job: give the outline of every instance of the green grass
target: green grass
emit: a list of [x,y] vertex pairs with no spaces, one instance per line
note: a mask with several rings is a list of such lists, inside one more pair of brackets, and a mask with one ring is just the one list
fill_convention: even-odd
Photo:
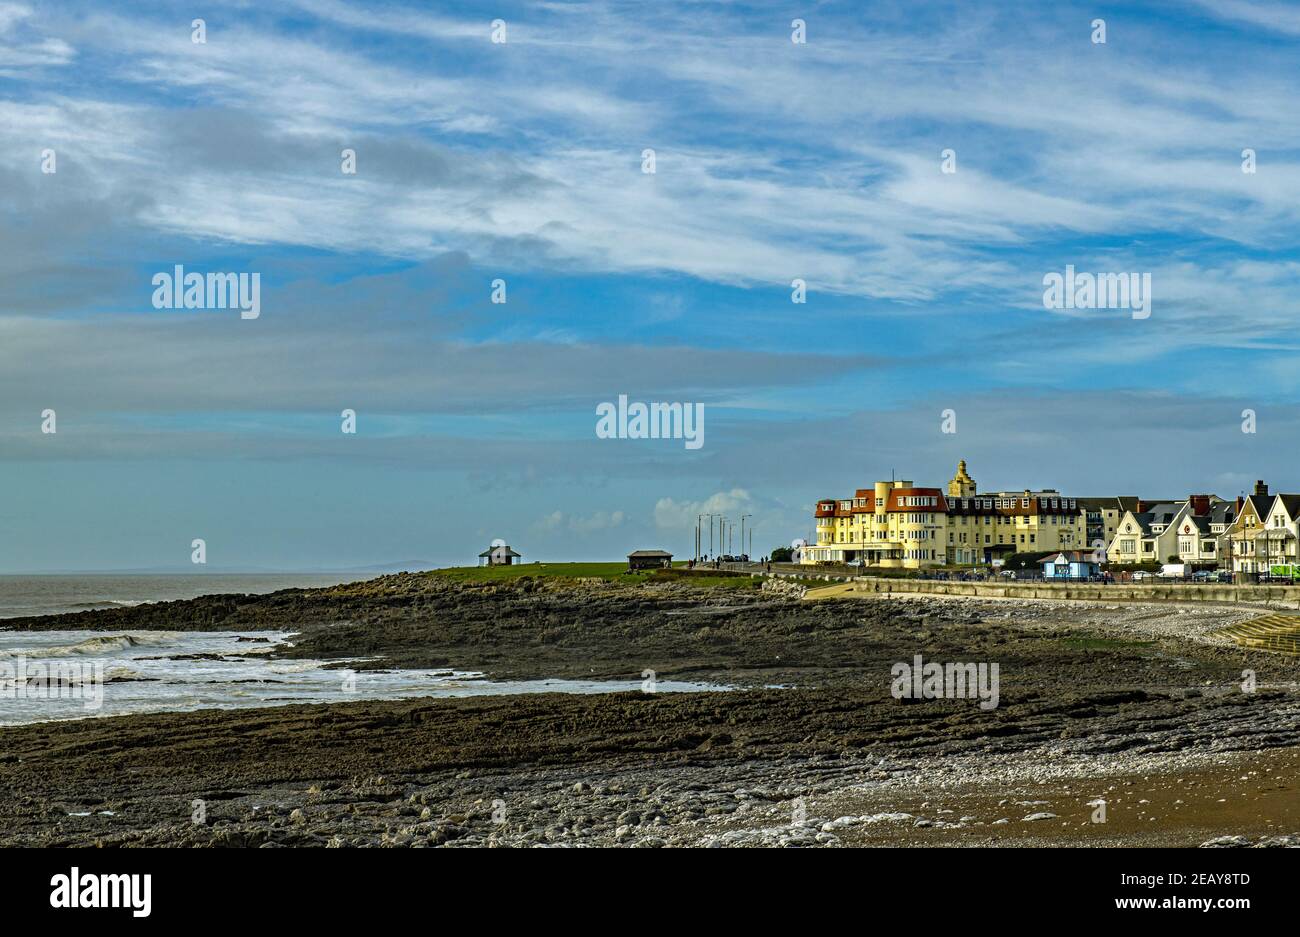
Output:
[[486,582],[515,580],[527,576],[542,578],[596,578],[618,581],[629,580],[635,578],[625,574],[628,564],[624,563],[525,563],[511,566],[457,567],[434,570],[430,573],[465,582]]
[[430,571],[429,575],[443,576],[461,582],[501,582],[515,580],[525,577],[565,579],[595,578],[627,585],[641,585],[648,582],[677,581],[699,587],[745,589],[757,589],[761,580],[745,575],[729,575],[683,574],[686,564],[674,564],[673,570],[667,573],[658,571],[628,574],[626,562],[608,563],[527,563],[511,566],[446,568]]
[[1062,644],[1073,649],[1092,651],[1126,650],[1154,646],[1157,642],[1153,640],[1147,641],[1111,638],[1089,635],[1064,637],[1060,639]]

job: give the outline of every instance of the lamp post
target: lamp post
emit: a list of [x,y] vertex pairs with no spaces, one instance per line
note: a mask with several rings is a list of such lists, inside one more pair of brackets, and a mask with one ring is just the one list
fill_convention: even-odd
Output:
[[754,516],[751,514],[741,514],[741,547],[742,551],[746,551],[745,532],[745,519]]

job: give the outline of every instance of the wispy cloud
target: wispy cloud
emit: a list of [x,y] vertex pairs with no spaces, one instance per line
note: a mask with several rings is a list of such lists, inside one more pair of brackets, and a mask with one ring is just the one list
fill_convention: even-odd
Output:
[[[750,510],[800,534],[810,500],[892,467],[918,476],[965,450],[996,474],[1025,470],[1020,444],[1061,454],[1063,479],[1124,486],[1094,455],[1150,443],[1125,427],[1213,412],[1230,430],[1238,395],[1277,408],[1300,398],[1289,357],[1300,345],[1294,298],[1300,286],[1300,122],[1292,105],[1300,18],[1287,4],[1236,0],[1128,7],[1103,14],[1078,4],[1022,6],[879,2],[851,10],[618,3],[505,3],[494,12],[411,3],[289,0],[205,7],[0,3],[0,445],[16,465],[127,462],[155,467],[195,459],[215,487],[218,462],[304,466],[307,478],[338,472],[440,472],[456,503],[437,510],[530,525],[541,545],[682,534],[700,512]],[[709,445],[688,456],[593,439],[591,405],[620,393],[708,403]],[[265,276],[262,319],[150,308],[149,276],[178,262],[199,270],[258,270]],[[1153,316],[1042,308],[1042,276],[1071,266],[1152,273]],[[1247,454],[1263,466],[1280,464],[1286,421],[1273,414]],[[960,403],[960,440],[936,436],[934,410]],[[365,430],[343,447],[334,425],[342,407],[358,409]],[[494,495],[527,488],[546,500],[522,516]],[[58,439],[32,432],[44,407],[60,411]],[[808,20],[808,44],[790,42],[791,16]],[[1106,15],[1107,43],[1090,42],[1090,21]],[[1025,419],[1050,409],[1072,432]],[[207,19],[207,43],[191,42],[192,17]],[[507,304],[489,301],[495,279],[510,284]],[[491,19],[507,21],[508,42],[492,42]],[[341,172],[342,150],[356,152],[357,174]],[[807,303],[790,302],[794,279],[806,282]],[[57,173],[41,172],[44,151],[57,153]],[[956,173],[942,172],[944,150],[954,150]],[[641,171],[646,148],[655,150],[655,173]]]

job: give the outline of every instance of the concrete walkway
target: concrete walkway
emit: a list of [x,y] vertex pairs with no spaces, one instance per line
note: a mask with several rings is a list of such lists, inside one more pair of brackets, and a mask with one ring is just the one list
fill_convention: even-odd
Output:
[[1276,609],[1300,609],[1300,586],[1112,584],[1086,583],[1054,584],[1039,582],[982,582],[860,577],[851,582],[810,589],[804,598],[811,600],[827,598],[872,598],[912,595],[966,597],[988,599],[1074,601],[1094,603],[1187,604],[1215,604]]

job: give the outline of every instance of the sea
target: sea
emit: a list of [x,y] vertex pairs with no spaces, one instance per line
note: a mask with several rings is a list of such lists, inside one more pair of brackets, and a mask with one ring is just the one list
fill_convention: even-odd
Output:
[[377,574],[259,574],[121,574],[0,575],[0,619],[84,611],[190,598],[211,594],[240,593],[262,594],[293,587],[307,588],[325,586],[371,577]]
[[292,643],[292,632],[175,632],[148,630],[106,631],[73,630],[23,631],[7,628],[4,619],[110,608],[221,593],[268,593],[282,588],[325,586],[356,578],[334,575],[114,575],[0,576],[0,726],[145,713],[264,707],[303,703],[535,693],[686,692],[730,689],[719,685],[673,681],[591,681],[551,679],[491,682],[483,673],[470,670],[378,670],[359,667],[365,660],[273,660],[275,647]]

